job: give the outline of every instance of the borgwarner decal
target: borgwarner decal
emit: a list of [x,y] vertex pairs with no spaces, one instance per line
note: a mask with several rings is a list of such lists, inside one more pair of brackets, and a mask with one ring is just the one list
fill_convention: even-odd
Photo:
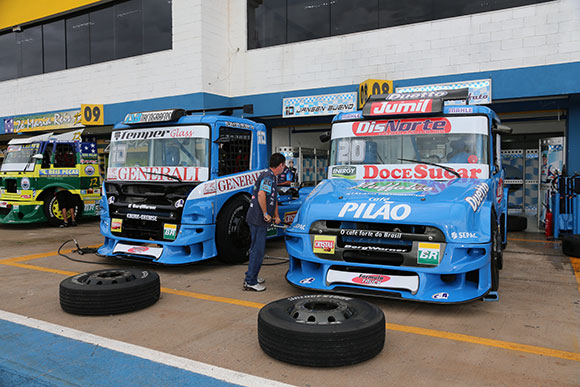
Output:
[[489,187],[487,183],[480,183],[475,188],[475,193],[471,196],[464,198],[470,205],[473,211],[476,212],[485,199],[489,191]]
[[[164,181],[178,181],[178,179],[185,182],[198,181],[206,180],[208,176],[208,168],[194,167],[122,167],[118,168],[109,168],[107,171],[107,180],[134,181],[153,181],[157,182]],[[174,176],[175,178],[169,177]]]
[[364,203],[348,202],[344,204],[338,215],[339,218],[344,218],[349,216],[356,219],[360,218],[367,219],[378,219],[376,218],[387,220],[402,220],[407,218],[411,213],[411,207],[407,204],[398,204],[394,206],[390,206],[395,202],[389,201],[385,201],[380,207],[376,208],[377,203]]

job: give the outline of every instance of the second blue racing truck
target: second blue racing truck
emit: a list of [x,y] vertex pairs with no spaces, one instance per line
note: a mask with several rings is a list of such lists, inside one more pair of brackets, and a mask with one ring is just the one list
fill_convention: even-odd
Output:
[[438,303],[454,303],[480,299],[497,299],[499,273],[503,263],[502,250],[506,242],[507,190],[503,183],[504,175],[501,162],[500,135],[511,131],[501,124],[497,115],[487,107],[467,105],[467,89],[420,93],[375,95],[368,100],[361,112],[339,114],[333,121],[331,136],[331,158],[327,179],[321,182],[303,203],[292,225],[286,232],[286,245],[290,258],[290,265],[286,277],[291,284],[304,289],[353,294],[361,294]]
[[[101,206],[101,232],[105,238],[104,244],[99,250],[100,255],[171,265],[190,263],[215,257],[226,263],[240,263],[247,260],[250,243],[250,233],[245,218],[253,186],[261,172],[268,168],[268,152],[265,126],[247,119],[230,116],[234,108],[221,109],[227,114],[199,114],[203,111],[186,111],[182,109],[133,113],[127,115],[124,121],[114,126],[109,151],[109,161]],[[279,195],[279,213],[284,222],[290,224],[300,205],[299,192],[290,189],[286,195]],[[271,237],[283,235],[282,229],[272,227],[267,234]]]

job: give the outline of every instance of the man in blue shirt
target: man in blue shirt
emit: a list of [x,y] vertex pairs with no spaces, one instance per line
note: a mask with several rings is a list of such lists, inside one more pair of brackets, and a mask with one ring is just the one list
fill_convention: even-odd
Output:
[[277,176],[281,174],[285,166],[285,157],[279,153],[274,153],[270,158],[269,165],[269,169],[261,174],[256,181],[253,190],[251,202],[246,217],[246,221],[250,227],[251,237],[251,244],[250,248],[248,270],[245,274],[245,279],[243,285],[243,290],[263,291],[267,288],[262,284],[266,281],[258,276],[264,256],[267,228],[273,220],[277,225],[281,222],[278,211],[277,188]]

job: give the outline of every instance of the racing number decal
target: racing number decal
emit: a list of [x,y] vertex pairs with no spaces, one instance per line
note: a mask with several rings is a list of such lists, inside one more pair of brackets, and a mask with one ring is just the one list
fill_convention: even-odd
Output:
[[103,104],[99,105],[81,105],[82,118],[81,123],[84,125],[104,125]]
[[370,95],[385,94],[392,92],[393,86],[393,81],[383,80],[369,79],[359,84],[359,108],[362,108]]
[[91,178],[89,183],[89,187],[92,187],[99,186],[99,182],[97,177],[93,177],[95,178]]

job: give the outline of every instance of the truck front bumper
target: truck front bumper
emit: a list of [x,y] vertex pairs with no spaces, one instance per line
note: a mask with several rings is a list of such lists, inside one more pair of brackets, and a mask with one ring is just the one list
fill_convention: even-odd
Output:
[[46,220],[43,208],[43,202],[31,201],[5,201],[0,198],[0,224],[30,223],[41,222]]
[[103,246],[97,251],[100,255],[124,259],[139,260],[168,265],[178,265],[191,263],[208,259],[217,255],[215,243],[215,225],[193,225],[181,224],[175,240],[171,241],[156,241],[124,238],[114,235],[111,231],[110,221],[101,219],[100,228],[105,240]]
[[303,289],[365,295],[439,303],[459,303],[483,298],[491,289],[491,243],[479,244],[448,243],[438,265],[434,266],[396,266],[362,263],[320,258],[313,253],[309,234],[286,233],[286,246],[290,259],[289,269],[286,276],[288,282]]

